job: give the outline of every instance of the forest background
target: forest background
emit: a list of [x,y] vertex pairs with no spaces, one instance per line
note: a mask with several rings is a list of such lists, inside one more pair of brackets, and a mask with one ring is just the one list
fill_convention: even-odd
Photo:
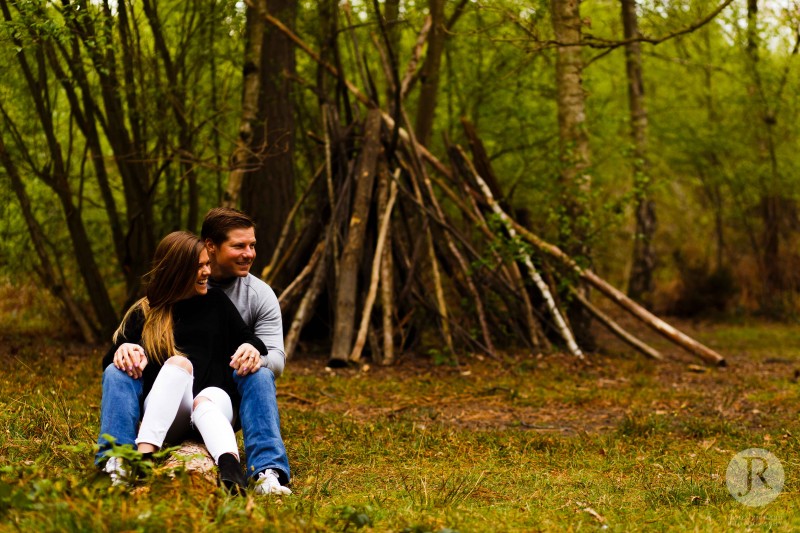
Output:
[[[796,454],[797,346],[792,330],[798,313],[797,203],[800,5],[793,0],[336,1],[0,1],[0,252],[2,403],[0,514],[18,527],[48,531],[173,526],[197,531],[207,524],[298,530],[361,527],[412,531],[558,528],[611,525],[626,530],[662,524],[685,528],[796,527],[795,463],[786,461],[787,486],[778,504],[751,512],[732,501],[724,487],[724,467],[731,452],[760,444],[783,458]],[[184,493],[163,479],[131,500],[106,497],[110,488],[87,467],[96,428],[99,352],[137,294],[157,241],[175,228],[197,231],[207,209],[220,205],[241,207],[258,221],[259,254],[253,271],[269,282],[281,299],[290,365],[279,392],[297,499],[257,506],[213,495],[182,478]],[[720,351],[734,368],[710,371],[649,333],[588,285],[594,272],[630,298]],[[646,340],[636,350],[668,361],[647,363],[600,328],[596,317],[611,315],[619,329]]]
[[[550,318],[534,283],[525,283],[531,301],[524,310],[479,294],[478,286],[497,292],[487,277],[509,263],[496,251],[518,253],[497,228],[488,241],[471,235],[475,223],[455,201],[478,196],[476,189],[450,181],[455,200],[427,176],[444,167],[458,168],[458,145],[472,147],[474,165],[513,218],[658,313],[688,316],[711,313],[756,314],[785,319],[795,317],[798,280],[796,185],[798,7],[793,2],[745,1],[709,2],[321,2],[141,2],[2,2],[2,198],[0,269],[6,284],[44,287],[58,299],[72,329],[91,341],[106,338],[138,291],[157,239],[176,228],[196,231],[207,208],[223,204],[244,208],[258,220],[260,251],[255,268],[281,295],[285,321],[299,331],[290,341],[290,355],[303,327],[308,337],[333,338],[333,358],[351,350],[356,311],[364,308],[385,196],[386,173],[400,167],[400,193],[380,278],[383,323],[375,311],[367,348],[381,358],[374,332],[389,332],[383,346],[416,347],[430,343],[426,331],[439,324],[432,337],[476,351],[493,352],[495,345],[537,347],[537,333],[492,317],[535,314],[546,335]],[[533,254],[580,338],[586,321],[563,286],[580,284]],[[383,178],[352,181],[370,161],[367,109],[383,109],[382,156],[366,173]],[[410,191],[420,189],[412,174],[425,178],[416,208]],[[416,145],[441,166],[423,163]],[[350,231],[351,216],[370,226]],[[395,275],[384,272],[393,257]]]

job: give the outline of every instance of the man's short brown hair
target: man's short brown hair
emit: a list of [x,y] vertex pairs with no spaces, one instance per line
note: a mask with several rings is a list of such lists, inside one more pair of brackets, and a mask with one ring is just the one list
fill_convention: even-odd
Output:
[[204,219],[201,232],[201,238],[204,242],[209,238],[215,245],[220,245],[227,240],[229,231],[236,229],[242,229],[255,228],[255,223],[253,219],[246,214],[236,209],[223,207],[219,207],[210,209]]

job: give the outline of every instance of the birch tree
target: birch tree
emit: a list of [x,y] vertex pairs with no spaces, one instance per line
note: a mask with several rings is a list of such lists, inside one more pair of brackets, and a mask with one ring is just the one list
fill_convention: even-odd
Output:
[[[561,225],[562,237],[569,254],[589,263],[592,255],[588,240],[590,233],[591,215],[589,211],[589,196],[592,186],[590,172],[591,156],[586,121],[586,96],[582,81],[583,65],[581,42],[580,0],[551,0],[552,23],[557,44],[556,53],[556,100],[558,115],[561,199],[564,218]],[[591,318],[584,308],[573,304],[568,313],[579,344],[589,351],[594,347],[589,330]],[[588,287],[580,287],[581,294],[587,298]]]

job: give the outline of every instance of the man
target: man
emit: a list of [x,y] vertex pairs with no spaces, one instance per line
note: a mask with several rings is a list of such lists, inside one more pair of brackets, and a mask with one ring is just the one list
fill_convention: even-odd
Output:
[[[255,492],[261,494],[292,494],[286,485],[290,479],[290,469],[281,434],[274,379],[282,374],[285,361],[281,315],[277,297],[268,285],[249,273],[255,254],[254,222],[250,217],[234,209],[217,208],[209,211],[204,220],[201,237],[206,243],[211,264],[210,284],[223,290],[238,309],[243,319],[268,348],[267,354],[252,358],[245,357],[243,349],[232,355],[233,378],[241,397],[239,417],[243,430],[247,460],[247,474],[255,483]],[[133,444],[140,415],[140,406],[142,391],[141,376],[147,362],[144,350],[137,344],[122,344],[115,355],[124,371],[117,371],[112,365],[104,371],[102,387],[101,425],[96,464],[102,462],[110,444],[103,435],[113,435],[117,444]],[[115,482],[126,473],[119,458],[110,458],[104,468]]]
[[244,360],[239,351],[232,357],[231,366],[236,369],[233,375],[242,399],[239,414],[243,430],[248,474],[256,483],[256,493],[292,493],[285,485],[290,481],[290,471],[286,451],[281,437],[274,379],[282,374],[285,361],[282,321],[280,307],[273,290],[265,282],[249,273],[256,254],[255,223],[250,217],[239,211],[227,208],[213,208],[206,214],[200,236],[206,243],[211,263],[210,285],[222,289],[238,309],[243,319],[268,348],[268,353],[255,360]]

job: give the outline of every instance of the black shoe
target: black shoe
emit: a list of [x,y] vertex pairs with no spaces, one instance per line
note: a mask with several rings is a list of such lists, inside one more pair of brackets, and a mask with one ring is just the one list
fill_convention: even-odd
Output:
[[155,465],[154,452],[143,452],[137,459],[130,462],[130,472],[129,476],[131,481],[142,480],[152,473]]
[[240,463],[233,454],[227,453],[220,456],[218,463],[219,478],[221,485],[225,487],[228,492],[233,495],[244,495],[246,487],[246,479],[242,471],[242,468]]

